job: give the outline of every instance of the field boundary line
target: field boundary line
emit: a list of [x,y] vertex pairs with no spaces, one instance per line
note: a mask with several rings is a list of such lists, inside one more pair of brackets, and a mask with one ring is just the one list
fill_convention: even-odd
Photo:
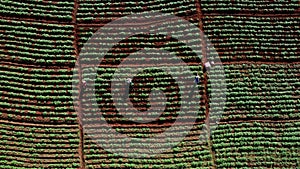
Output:
[[222,62],[215,62],[216,65],[220,65],[220,64],[224,65],[228,65],[237,64],[237,65],[242,64],[255,64],[259,65],[263,64],[272,65],[280,65],[284,64],[287,65],[296,64],[300,64],[300,62],[293,62],[285,61],[287,62],[279,61],[278,62],[276,61],[272,62],[268,61],[231,61],[227,62],[226,61]]
[[[79,2],[78,0],[74,0],[74,10],[72,13],[72,21],[75,25],[74,26],[74,41],[73,43],[76,55],[76,62],[79,64],[74,66],[78,66],[79,70],[78,68],[79,81],[78,86],[77,85],[79,91],[78,93],[78,97],[81,98],[80,96],[82,93],[81,89],[82,83],[82,78],[80,61],[79,56],[79,50],[78,46],[79,38],[77,32],[78,32],[77,19],[76,17],[79,6]],[[78,103],[76,106],[78,106],[77,118],[79,130],[79,136],[80,140],[79,143],[79,147],[78,151],[80,160],[80,168],[84,169],[85,168],[84,149],[84,136],[82,124],[82,112],[81,101],[79,98]]]
[[57,21],[53,20],[41,19],[34,19],[27,17],[17,17],[9,16],[11,17],[4,16],[0,16],[1,21],[2,20],[11,21],[21,21],[30,22],[43,23],[47,23],[61,25],[73,25],[77,24],[72,22],[73,21],[67,22]]
[[29,63],[23,64],[25,63],[12,62],[8,60],[7,61],[3,59],[0,58],[0,64],[9,65],[18,67],[29,68],[35,68],[39,69],[37,68],[46,69],[70,69],[74,67],[73,65],[68,65],[70,66],[65,65],[61,66],[62,65],[38,65],[34,63]]
[[222,13],[207,13],[203,14],[204,17],[209,16],[213,17],[222,16],[228,16],[245,17],[263,17],[278,18],[299,17],[300,15],[300,13],[294,12],[296,13],[290,14],[269,14],[257,13],[253,13],[253,14],[245,12],[246,13],[234,13],[230,14]]
[[296,122],[300,122],[300,119],[290,120],[286,119],[288,120],[284,120],[282,119],[280,120],[246,120],[230,121],[222,121],[217,123],[220,124],[227,124],[242,123],[249,123],[256,122],[271,123],[289,123]]
[[[215,152],[213,151],[210,128],[210,123],[209,104],[208,85],[208,76],[206,71],[204,74],[204,81],[203,79],[204,89],[203,95],[205,102],[205,110],[206,118],[205,123],[207,130],[207,137],[208,147],[212,158],[211,163],[212,161],[212,168],[215,169],[217,168],[216,163],[216,161]],[[201,0],[195,0],[196,4],[197,11],[198,15],[199,23],[198,25],[200,30],[201,46],[202,56],[202,60],[201,64],[204,71],[205,67],[204,63],[207,62],[207,54],[206,50],[207,50],[206,40],[204,32],[204,25],[203,20],[204,16],[201,10]]]
[[28,122],[18,122],[7,120],[0,119],[0,124],[11,124],[23,126],[33,126],[42,128],[44,127],[59,128],[63,127],[68,128],[74,128],[79,126],[76,124],[68,124],[70,125],[62,124],[40,124]]

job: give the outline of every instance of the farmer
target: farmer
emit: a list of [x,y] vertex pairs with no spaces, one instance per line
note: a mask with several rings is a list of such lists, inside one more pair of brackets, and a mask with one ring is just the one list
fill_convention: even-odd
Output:
[[195,80],[194,80],[197,85],[200,81],[200,75],[199,77],[198,72],[196,76],[195,75]]
[[83,80],[82,83],[83,88],[85,89],[87,85],[87,84],[85,80]]
[[125,98],[126,100],[129,96],[129,94],[132,89],[133,83],[131,78],[128,78],[124,81],[126,81],[126,89],[130,88],[129,89],[129,91],[125,90],[124,100]]
[[131,91],[133,84],[132,79],[131,78],[127,78],[127,83],[129,87],[129,91]]
[[79,99],[81,99],[83,95],[85,89],[87,85],[86,81],[84,80],[82,80],[82,84],[80,92]]

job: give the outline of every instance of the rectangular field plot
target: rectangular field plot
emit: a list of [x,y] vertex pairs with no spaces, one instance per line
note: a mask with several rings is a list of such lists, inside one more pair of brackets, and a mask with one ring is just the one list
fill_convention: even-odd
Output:
[[51,125],[46,125],[18,123],[5,122],[1,120],[0,131],[0,168],[67,168],[71,168],[76,169],[80,167],[79,154],[78,155],[79,141],[79,128],[75,125],[71,126],[63,125],[59,126]]
[[[226,94],[227,99],[226,103],[225,110],[222,116],[222,121],[256,120],[294,120],[300,118],[299,110],[300,80],[299,75],[300,65],[286,64],[268,64],[270,65],[262,64],[231,64],[229,65],[223,65],[226,78],[227,91]],[[212,84],[216,85],[219,80],[209,80],[209,88]],[[218,72],[212,71],[210,76],[218,76]],[[212,109],[215,105],[211,103]],[[214,94],[218,92],[210,92]]]
[[1,60],[17,63],[24,64],[34,64],[38,66],[65,66],[70,67],[74,66],[76,60],[75,49],[73,43],[75,38],[74,33],[74,25],[46,24],[36,22],[32,22],[9,20],[0,20],[0,33],[1,39],[0,54],[2,55]]
[[250,122],[230,123],[226,124],[226,123],[219,124],[217,128],[213,131],[212,136],[213,148],[215,152],[216,162],[218,168],[269,168],[299,168],[300,150],[300,121],[290,122]]
[[238,61],[242,60],[255,61],[279,61],[288,62],[299,61],[300,57],[299,48],[300,29],[299,25],[300,21],[300,17],[286,17],[282,18],[266,17],[252,17],[230,16],[205,16],[204,21],[204,29],[206,34],[214,46],[222,61]]
[[197,16],[196,5],[194,1],[171,1],[167,0],[151,1],[135,1],[137,2],[131,1],[123,2],[119,1],[87,0],[80,0],[76,18],[79,23],[107,23],[114,20],[127,15],[138,13],[146,11],[157,12],[170,13],[174,15],[184,17],[188,17],[190,21],[197,20]]
[[[189,135],[181,142],[177,145],[166,151],[165,153],[157,155],[155,158],[144,157],[140,156],[139,158],[125,157],[119,156],[102,148],[100,144],[96,144],[97,136],[100,137],[97,133],[101,127],[100,125],[89,126],[89,128],[94,128],[95,132],[88,134],[86,134],[84,138],[85,142],[85,162],[87,168],[152,168],[182,168],[186,167],[191,168],[202,168],[207,169],[213,166],[212,158],[212,154],[210,153],[210,149],[206,141],[206,136],[207,132],[204,128],[204,133],[200,133],[197,131],[193,132]],[[110,142],[111,146],[117,148],[113,150],[120,149],[127,149],[127,152],[132,153],[136,152],[134,148],[125,146],[121,146],[124,144],[120,139],[116,138],[114,142]],[[135,136],[137,133],[150,130],[147,126],[143,128],[135,128],[135,130],[125,135],[129,136]],[[136,147],[139,147],[143,145],[137,144]],[[205,125],[199,125],[200,129]],[[160,138],[163,140],[171,138]],[[203,139],[203,142],[198,140]],[[156,151],[152,150],[154,152]]]
[[202,0],[201,3],[202,10],[204,14],[214,13],[219,14],[227,14],[225,15],[239,13],[248,14],[262,13],[265,14],[291,14],[296,13],[299,8],[299,1],[297,0]]
[[58,1],[49,1],[37,0],[15,1],[8,0],[4,1],[1,1],[0,8],[0,15],[6,17],[11,17],[26,20],[28,19],[37,20],[43,19],[44,20],[62,22],[71,22],[72,20],[72,15],[74,8],[74,1],[70,0]]
[[1,97],[0,104],[0,115],[1,119],[9,120],[19,122],[29,122],[50,124],[77,124],[77,115],[74,111],[72,96],[71,92],[72,88],[72,69],[51,69],[35,67],[27,67],[23,65],[16,65],[7,63],[1,65],[0,75],[1,79],[0,84]]

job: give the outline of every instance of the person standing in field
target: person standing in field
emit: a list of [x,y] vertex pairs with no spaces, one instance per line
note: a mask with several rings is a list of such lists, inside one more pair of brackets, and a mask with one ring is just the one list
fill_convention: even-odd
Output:
[[83,89],[85,89],[87,85],[87,84],[85,80],[83,80],[82,83]]
[[129,94],[132,89],[133,83],[131,78],[127,78],[126,81],[126,89],[129,89],[128,91],[126,90],[125,89],[125,93],[124,98],[127,99],[125,98],[129,97]]
[[83,95],[85,88],[86,90],[87,82],[84,80],[82,80],[82,83],[80,87],[80,93],[79,98],[81,99]]
[[133,84],[135,83],[133,83],[131,78],[128,78],[127,80],[129,88],[129,91],[131,91],[133,87]]
[[198,72],[196,76],[195,75],[195,80],[194,80],[197,85],[200,81],[200,75],[199,77]]

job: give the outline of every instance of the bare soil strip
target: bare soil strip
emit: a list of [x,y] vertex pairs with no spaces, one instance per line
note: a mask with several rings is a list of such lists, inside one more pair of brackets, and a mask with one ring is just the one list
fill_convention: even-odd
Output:
[[[210,153],[212,156],[212,168],[216,169],[216,160],[215,153],[212,148],[212,144],[210,128],[209,107],[209,102],[208,83],[208,77],[206,71],[204,74],[204,78],[203,82],[205,91],[204,89],[203,97],[205,101],[206,113],[206,118],[205,122],[207,129],[208,146]],[[202,21],[204,17],[201,10],[201,0],[196,0],[196,4],[198,15],[199,23],[199,27],[202,32],[200,32],[201,40],[201,48],[203,55],[202,63],[198,63],[201,64],[202,64],[203,70],[205,69],[205,65],[204,64],[207,60],[206,44],[206,40],[204,36],[203,21]]]
[[[74,30],[74,40],[73,45],[76,52],[76,60],[78,61],[78,65],[79,71],[78,69],[79,81],[78,85],[79,92],[79,96],[78,96],[80,99],[82,82],[81,67],[79,57],[79,51],[78,44],[79,38],[77,33],[78,29],[77,23],[76,20],[77,20],[76,17],[79,6],[78,0],[74,0],[74,10],[72,14],[72,22],[75,23]],[[79,138],[80,136],[79,148],[78,150],[80,158],[80,165],[82,169],[85,168],[84,148],[84,136],[82,124],[81,119],[82,121],[82,112],[81,101],[79,98],[79,101],[77,105],[75,106],[79,106],[77,110],[78,110],[77,115],[78,126],[80,131]]]

